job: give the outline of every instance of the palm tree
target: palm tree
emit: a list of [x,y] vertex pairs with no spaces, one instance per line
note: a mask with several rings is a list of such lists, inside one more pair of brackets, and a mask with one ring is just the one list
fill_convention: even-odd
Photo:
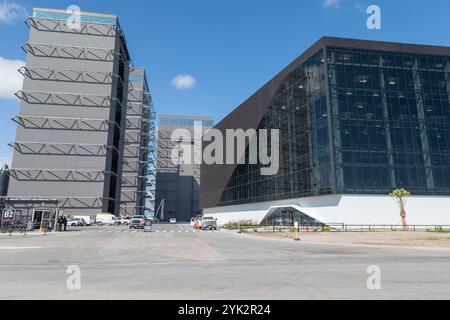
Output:
[[407,198],[412,195],[411,194],[410,192],[404,189],[397,189],[390,193],[390,197],[394,199],[394,200],[399,206],[401,211],[400,213],[404,232],[409,230],[408,225],[406,219],[406,206]]

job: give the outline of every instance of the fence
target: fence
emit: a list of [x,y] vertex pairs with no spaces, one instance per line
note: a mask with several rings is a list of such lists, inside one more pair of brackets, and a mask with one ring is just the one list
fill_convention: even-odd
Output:
[[[302,232],[386,232],[405,231],[404,226],[402,225],[348,225],[340,223],[334,223],[336,224],[318,225],[304,225],[297,228],[290,226],[249,226],[243,225],[239,226],[239,232],[243,233],[262,232],[270,233],[283,232],[293,232],[297,231]],[[423,231],[430,232],[450,232],[450,225],[409,225],[407,228],[408,231],[413,232]]]
[[34,230],[38,230],[42,228],[44,231],[44,233],[52,231],[52,223],[50,222],[44,224],[40,223],[28,223],[13,221],[10,222],[5,220],[0,222],[0,233],[9,233],[10,235],[13,233],[21,233],[26,234],[26,233]]

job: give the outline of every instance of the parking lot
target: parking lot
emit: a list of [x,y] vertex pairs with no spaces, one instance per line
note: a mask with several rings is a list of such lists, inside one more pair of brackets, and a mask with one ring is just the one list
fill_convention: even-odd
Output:
[[[144,232],[140,229],[131,229],[127,226],[116,226],[112,227],[102,226],[91,226],[89,227],[68,227],[68,232],[75,232],[94,233],[104,234],[102,233],[111,234],[123,234],[131,233],[135,234]],[[218,231],[202,230],[195,230],[191,225],[185,224],[154,224],[152,232],[157,234],[162,233],[194,233],[198,232],[202,233],[205,232],[209,233]]]
[[[124,226],[71,228],[65,233],[18,235],[0,234],[0,299],[340,299],[430,299],[450,299],[450,250],[425,250],[368,246],[315,244],[286,240],[261,238],[223,230],[208,232],[194,231],[190,225],[156,224],[152,233],[145,233],[141,230],[131,230]],[[367,283],[369,276],[367,272],[372,265],[380,269],[381,290],[369,290]],[[80,290],[71,288],[66,284],[70,276],[67,271],[75,265],[80,271]]]

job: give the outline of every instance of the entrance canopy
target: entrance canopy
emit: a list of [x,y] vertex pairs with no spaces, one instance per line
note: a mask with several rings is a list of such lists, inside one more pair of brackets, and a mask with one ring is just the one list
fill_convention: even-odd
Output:
[[295,205],[288,205],[286,206],[276,206],[271,208],[262,221],[262,224],[275,225],[289,226],[293,226],[297,222],[299,226],[323,226],[324,224],[317,219],[308,215],[300,210],[301,208]]
[[59,201],[54,199],[34,198],[22,198],[4,197],[0,197],[0,202],[5,208],[12,209],[24,210],[31,209],[59,209]]
[[12,217],[7,219],[2,213],[0,216],[0,223],[2,228],[6,225],[11,228],[25,228],[28,230],[38,229],[43,227],[49,230],[54,229],[56,225],[55,221],[57,220],[60,212],[60,205],[59,200],[43,198],[24,198],[0,197],[0,211],[6,210],[11,210],[13,213]]

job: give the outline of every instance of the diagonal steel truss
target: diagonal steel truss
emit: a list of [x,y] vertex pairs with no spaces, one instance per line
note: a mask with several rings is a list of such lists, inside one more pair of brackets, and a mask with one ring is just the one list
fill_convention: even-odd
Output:
[[122,185],[124,188],[137,187],[143,180],[147,178],[147,176],[143,176],[129,175],[124,174],[122,177]]
[[146,114],[146,112],[149,113],[151,112],[151,108],[148,106],[142,104],[142,101],[141,103],[135,102],[129,102],[127,106],[127,115],[132,116],[138,116],[138,117],[142,116]]
[[85,71],[66,69],[56,68],[42,67],[28,66],[24,66],[19,69],[19,71],[22,75],[34,80],[58,81],[73,82],[82,83],[105,84],[111,84],[115,78],[123,83],[122,79],[117,75],[116,75],[111,72]]
[[117,176],[112,172],[108,171],[96,170],[77,170],[55,169],[26,169],[14,168],[8,170],[11,177],[18,181],[25,181],[48,182],[105,182],[105,176],[108,175]]
[[[11,197],[0,199],[0,200],[14,203],[18,203],[21,206],[29,207],[31,209],[36,207],[36,203],[39,203],[39,207],[41,207],[43,202],[47,207],[49,203],[58,203],[58,208],[63,209],[102,209],[103,201],[113,201],[116,199],[97,197],[51,197],[51,199],[44,197],[34,196],[36,197],[21,197],[19,198]],[[32,204],[27,205],[28,201]]]
[[94,35],[110,37],[116,37],[117,29],[116,25],[110,24],[92,23],[80,22],[80,28],[75,29],[68,27],[66,21],[62,20],[55,19],[32,17],[28,17],[25,22],[29,28],[33,28],[39,31],[55,32],[72,33],[90,35]]
[[106,156],[109,150],[112,150],[112,152],[119,152],[116,148],[112,146],[103,145],[87,144],[76,144],[54,143],[25,142],[24,142],[13,142],[8,145],[18,152],[22,154],[31,155],[54,155],[77,156]]
[[67,209],[102,209],[103,203],[104,202],[108,202],[113,201],[116,199],[99,197],[96,198],[78,197],[75,197],[71,198],[60,198],[60,208]]
[[125,157],[124,162],[123,173],[129,173],[138,172],[140,167],[148,166],[147,161],[142,161],[138,159],[133,158],[127,159]]
[[12,118],[12,120],[19,125],[25,128],[32,129],[42,129],[65,130],[95,131],[100,131],[105,132],[109,130],[110,126],[113,126],[117,129],[119,129],[118,123],[104,119],[86,118],[55,117],[48,117],[28,115],[18,115]]
[[71,46],[63,45],[58,45],[28,42],[22,45],[22,49],[27,53],[31,54],[38,57],[60,58],[67,59],[85,60],[113,62],[117,56],[123,63],[127,63],[124,56],[120,52],[116,52],[112,49],[88,47]]
[[100,107],[109,108],[114,103],[121,105],[121,102],[116,98],[112,98],[111,96],[93,95],[89,95],[74,93],[46,92],[30,91],[20,91],[15,94],[19,99],[27,103],[32,104],[55,105],[65,105],[85,107]]

